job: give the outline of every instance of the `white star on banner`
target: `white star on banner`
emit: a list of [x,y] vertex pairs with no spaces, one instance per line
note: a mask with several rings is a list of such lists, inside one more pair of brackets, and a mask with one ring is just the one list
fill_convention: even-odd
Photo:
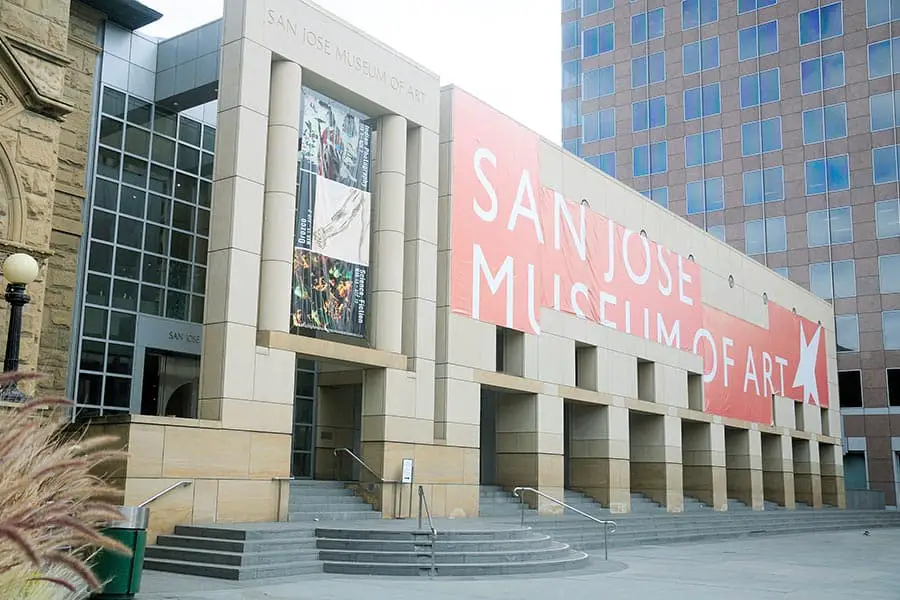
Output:
[[800,359],[792,386],[795,388],[800,386],[804,387],[803,402],[807,403],[808,399],[812,397],[812,404],[819,405],[819,394],[816,376],[816,370],[820,336],[822,329],[819,325],[812,337],[807,343],[804,327],[801,321],[800,326]]

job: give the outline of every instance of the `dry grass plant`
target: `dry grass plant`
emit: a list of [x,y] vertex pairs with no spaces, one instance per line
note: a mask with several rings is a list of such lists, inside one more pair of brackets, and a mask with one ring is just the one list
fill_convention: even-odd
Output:
[[[93,553],[98,547],[130,555],[130,550],[98,532],[107,522],[122,518],[113,501],[121,494],[94,474],[103,463],[123,458],[122,452],[106,450],[118,438],[73,436],[67,428],[69,423],[64,410],[72,404],[66,400],[50,398],[31,401],[21,406],[0,409],[0,598],[23,600],[72,600],[84,598],[87,588],[97,590],[101,586],[89,565]],[[31,375],[3,374],[0,378],[0,389],[14,381],[35,378]]]

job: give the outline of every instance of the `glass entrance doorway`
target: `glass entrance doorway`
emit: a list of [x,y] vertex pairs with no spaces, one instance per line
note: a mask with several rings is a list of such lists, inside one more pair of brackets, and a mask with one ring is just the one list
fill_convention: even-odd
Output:
[[314,461],[315,445],[314,440],[316,395],[317,387],[315,362],[297,357],[296,365],[293,426],[292,431],[292,450],[291,475],[296,478],[312,478]]
[[152,349],[147,349],[145,354],[141,402],[141,414],[148,415],[188,418],[197,418],[200,363],[200,357]]

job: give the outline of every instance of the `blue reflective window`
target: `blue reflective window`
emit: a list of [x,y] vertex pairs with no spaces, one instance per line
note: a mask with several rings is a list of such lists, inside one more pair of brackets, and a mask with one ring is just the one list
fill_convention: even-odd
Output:
[[614,7],[614,0],[582,0],[582,16],[587,16],[611,9]]
[[580,124],[580,102],[576,99],[571,99],[562,102],[562,124],[563,128],[573,127]]
[[766,120],[744,123],[741,130],[742,156],[750,156],[775,151],[782,149],[782,134],[781,117],[774,117]]
[[852,207],[843,207],[807,212],[807,223],[808,245],[813,247],[851,243],[853,239],[852,228]]
[[801,61],[801,94],[808,94],[843,86],[845,82],[844,57],[842,51],[822,57]]
[[685,137],[685,161],[686,167],[698,166],[704,164],[709,164],[722,161],[722,132],[721,129],[690,135]]
[[582,99],[590,99],[612,95],[615,90],[615,68],[613,64],[609,66],[596,69],[585,72],[582,77]]
[[641,145],[633,148],[633,176],[636,177],[667,172],[667,142],[663,141],[647,145]]
[[562,24],[562,45],[564,50],[572,49],[578,47],[580,39],[578,25],[579,27],[579,21],[570,21]]
[[842,2],[836,2],[831,4],[799,13],[799,31],[800,45],[817,42],[842,35],[843,31],[842,12]]
[[636,132],[665,126],[667,121],[665,96],[660,96],[647,100],[639,101],[632,104],[632,131]]
[[738,0],[738,14],[741,14],[764,8],[776,4],[776,0]]
[[776,68],[761,72],[747,75],[740,77],[740,98],[741,108],[746,108],[779,101],[780,99],[780,70]]
[[724,225],[711,225],[707,227],[707,232],[721,241],[725,242],[725,229]]
[[664,208],[668,208],[668,187],[661,187],[643,191],[641,193]]
[[683,46],[683,73],[686,75],[701,71],[719,67],[719,37],[713,37],[700,41],[691,43]]
[[589,57],[611,52],[615,46],[615,32],[614,23],[609,23],[604,25],[585,30],[583,33],[583,57]]
[[616,154],[614,151],[597,155],[586,157],[585,160],[592,165],[611,176],[615,178],[616,172]]
[[868,62],[869,78],[872,79],[900,73],[900,36],[895,38],[871,44],[868,47]]
[[745,252],[749,255],[763,254],[767,252],[777,252],[786,250],[787,246],[786,237],[786,217],[773,217],[763,220],[745,221]]
[[749,205],[760,204],[764,202],[775,202],[784,200],[784,178],[783,167],[779,166],[759,170],[743,172],[743,205]]
[[803,144],[812,144],[834,139],[847,137],[847,121],[846,104],[842,103],[804,111],[802,114]]
[[771,21],[758,25],[739,30],[739,60],[743,61],[765,55],[777,53],[779,48],[778,37],[778,21]]
[[686,192],[687,214],[694,214],[722,210],[724,209],[724,185],[723,178],[718,177],[690,182],[686,184]]
[[896,92],[888,92],[870,97],[870,125],[872,132],[895,128],[900,123],[900,93]]
[[690,88],[684,91],[684,118],[686,121],[721,113],[721,104],[720,83],[716,82],[705,86],[694,88]]
[[564,12],[578,8],[579,4],[579,0],[562,0],[561,5],[562,3],[561,10]]
[[661,7],[645,13],[641,13],[631,17],[631,44],[643,43],[649,40],[660,38],[664,36],[664,25],[665,19],[664,12],[664,8]]
[[615,108],[611,108],[584,115],[583,122],[583,139],[585,143],[611,138],[615,136]]
[[645,86],[649,83],[657,83],[665,80],[665,52],[658,52],[647,56],[643,56],[632,59],[631,65],[632,73],[632,87],[636,88]]
[[562,88],[567,89],[572,87],[576,87],[579,83],[580,77],[580,60],[573,60],[563,63],[562,70]]
[[772,268],[773,271],[778,274],[787,279],[789,278],[789,272],[788,267],[779,267],[775,268]]
[[871,27],[885,23],[900,20],[900,0],[867,0],[866,6],[867,18],[867,26]]
[[686,30],[694,28],[704,24],[712,23],[718,20],[718,0],[682,0],[681,6],[682,12],[682,29]]
[[848,155],[841,155],[826,158],[807,161],[805,165],[805,191],[807,195],[812,195],[836,191],[848,190],[850,183],[850,168]]
[[900,146],[886,146],[872,149],[873,172],[874,182],[876,184],[898,182],[898,151],[900,151]]
[[575,138],[573,139],[568,139],[563,141],[563,148],[567,151],[577,156],[581,155],[581,138]]

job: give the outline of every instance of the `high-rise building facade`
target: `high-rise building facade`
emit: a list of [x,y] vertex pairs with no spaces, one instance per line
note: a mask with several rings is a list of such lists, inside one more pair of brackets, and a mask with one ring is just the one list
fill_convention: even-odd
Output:
[[847,488],[883,491],[886,506],[897,506],[900,486],[900,171],[898,167],[900,100],[900,3],[892,0],[562,0],[562,140],[566,149],[835,305]]

